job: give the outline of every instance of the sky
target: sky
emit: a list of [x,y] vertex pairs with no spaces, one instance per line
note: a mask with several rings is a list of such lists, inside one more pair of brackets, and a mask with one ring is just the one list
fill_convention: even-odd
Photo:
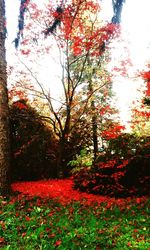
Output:
[[[138,93],[137,88],[142,84],[141,80],[133,79],[133,72],[143,69],[146,62],[150,61],[150,20],[149,16],[150,4],[150,0],[127,0],[123,7],[122,20],[123,36],[127,43],[130,55],[130,58],[133,64],[132,68],[131,68],[129,73],[130,77],[127,79],[120,76],[116,76],[113,87],[117,97],[117,104],[120,110],[120,116],[124,124],[130,119],[129,107],[134,99]],[[17,25],[20,0],[6,0],[6,6],[8,37],[6,44],[8,49],[7,58],[8,62],[13,63],[14,58],[13,56],[14,50],[12,42],[16,36],[17,30]],[[110,72],[112,70],[113,66],[118,64],[121,57],[124,59],[124,47],[119,43],[113,43],[112,59],[109,68]],[[112,15],[111,0],[102,0],[101,2],[103,10],[102,17],[110,22]],[[52,77],[51,82],[55,82],[56,75],[58,72],[58,68],[51,60],[51,65],[53,73]],[[54,96],[56,93],[56,85],[51,86],[53,94]],[[47,75],[48,71],[46,73],[46,68],[41,72],[40,79],[43,75]],[[39,1],[41,2],[42,0],[37,0],[37,4]],[[58,92],[58,86],[57,89]]]
[[7,25],[8,37],[11,42],[14,38],[15,38],[17,30],[17,27],[18,23],[17,25],[19,10],[20,0],[5,0],[6,10],[7,21]]
[[[116,102],[118,107],[120,111],[120,117],[124,125],[130,130],[130,126],[127,121],[130,121],[131,117],[130,107],[132,106],[132,102],[136,99],[143,95],[138,91],[143,89],[143,80],[134,76],[136,72],[141,71],[145,68],[146,63],[150,63],[150,17],[149,19],[150,1],[148,0],[127,0],[123,7],[122,18],[122,23],[121,21],[122,29],[122,36],[125,43],[115,42],[111,45],[113,46],[111,62],[109,65],[109,71],[112,72],[114,65],[119,67],[120,59],[125,60],[126,58],[126,54],[129,55],[133,66],[128,69],[128,76],[127,78],[120,75],[116,75],[113,80],[113,90],[115,91],[117,99]],[[111,5],[111,0],[103,0],[104,16],[109,21],[111,20],[107,17],[112,17],[112,9],[107,7]],[[123,46],[127,46],[128,51],[127,49]]]
[[[127,42],[128,48],[130,54],[130,58],[133,65],[128,71],[129,75],[127,79],[122,77],[118,78],[114,84],[114,88],[118,96],[118,104],[120,107],[120,114],[121,118],[126,125],[127,121],[131,119],[130,118],[131,113],[129,112],[130,106],[132,104],[133,100],[137,98],[141,94],[138,89],[142,89],[143,81],[139,78],[134,78],[134,73],[138,71],[142,71],[145,67],[146,63],[150,62],[150,17],[149,19],[150,1],[148,0],[126,0],[123,11],[122,16],[122,20],[123,34],[124,38]],[[119,46],[118,44],[117,51],[118,50]],[[119,53],[119,57],[120,55],[122,53]]]

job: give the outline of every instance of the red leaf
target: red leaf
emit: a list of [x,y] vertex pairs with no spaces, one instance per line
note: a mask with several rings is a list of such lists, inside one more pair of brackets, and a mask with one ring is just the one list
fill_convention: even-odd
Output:
[[54,244],[55,246],[59,246],[62,242],[61,240],[57,240]]
[[21,53],[24,55],[29,55],[30,51],[30,49],[26,49],[28,50],[21,50]]
[[25,237],[26,236],[26,232],[23,232],[22,235],[22,237]]
[[4,237],[0,237],[0,244],[5,242],[5,241]]
[[30,221],[30,217],[27,216],[25,217],[26,221]]
[[141,203],[141,199],[139,198],[137,198],[136,201],[137,204],[140,204]]

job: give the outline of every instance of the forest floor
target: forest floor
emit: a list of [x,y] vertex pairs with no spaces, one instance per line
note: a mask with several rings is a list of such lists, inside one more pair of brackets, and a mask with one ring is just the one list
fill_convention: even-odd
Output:
[[150,198],[145,196],[137,198],[131,197],[118,199],[84,193],[78,191],[73,189],[73,181],[70,179],[62,180],[45,180],[29,182],[21,182],[13,183],[12,187],[14,194],[8,198],[6,197],[0,197],[0,248],[4,250],[51,250],[55,249],[62,250],[80,250],[84,249],[93,250],[121,249],[124,250],[132,249],[145,250],[150,250],[150,224],[149,220],[150,212]]
[[131,200],[135,200],[139,202],[143,200],[145,200],[146,196],[145,196],[138,198],[130,198],[130,197],[123,199],[125,198],[118,198],[118,199],[106,196],[90,194],[85,192],[81,192],[77,190],[73,189],[73,181],[70,177],[69,179],[61,179],[63,180],[54,179],[37,181],[23,182],[19,182],[12,184],[12,187],[13,191],[17,191],[23,194],[25,194],[31,196],[38,196],[42,198],[51,198],[61,203],[62,204],[67,204],[71,202],[72,201],[78,201],[89,204],[97,202],[99,204],[103,202],[105,202],[109,204],[109,205],[114,204],[125,204],[131,201]]

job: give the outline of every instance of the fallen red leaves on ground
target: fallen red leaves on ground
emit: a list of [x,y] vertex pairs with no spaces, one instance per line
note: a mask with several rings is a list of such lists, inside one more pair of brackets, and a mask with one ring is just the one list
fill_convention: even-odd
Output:
[[[42,198],[48,198],[57,199],[60,203],[64,204],[68,204],[72,201],[78,201],[88,203],[86,204],[96,203],[100,204],[100,203],[109,201],[109,206],[116,204],[122,205],[134,198],[130,198],[130,197],[125,199],[121,198],[115,199],[116,198],[111,198],[107,196],[96,195],[78,191],[73,189],[73,181],[70,179],[55,180],[57,179],[53,180],[46,180],[27,182],[21,182],[13,183],[12,186],[12,190],[14,191],[18,191],[23,194],[33,196],[38,196]],[[138,203],[142,202],[143,198],[145,201],[145,197],[139,197],[141,198],[137,198],[137,203]]]

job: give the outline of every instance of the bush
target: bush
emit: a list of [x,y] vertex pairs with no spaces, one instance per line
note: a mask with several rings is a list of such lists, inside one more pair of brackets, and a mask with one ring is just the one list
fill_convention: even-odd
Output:
[[81,150],[79,155],[77,154],[75,158],[76,159],[71,160],[67,165],[72,168],[71,169],[70,173],[71,172],[73,174],[80,172],[82,169],[86,168],[86,170],[90,169],[92,165],[93,161],[93,155],[92,153],[88,153],[86,148],[85,148]]
[[112,157],[126,159],[130,158],[130,157],[135,155],[138,149],[142,147],[142,145],[144,142],[144,138],[137,137],[137,136],[133,134],[123,133],[116,138],[109,139],[108,143],[108,147],[106,149],[106,155],[109,160],[111,156]]
[[121,180],[120,181],[120,182],[124,187],[129,189],[134,190],[134,193],[138,192],[138,194],[148,194],[150,189],[150,144],[148,145],[147,143],[142,149],[138,151],[138,154],[134,157],[132,157],[127,165],[126,164],[125,174]]
[[12,161],[11,172],[12,180],[35,180],[43,178],[55,177],[56,175],[55,158],[55,154],[57,146],[57,143],[55,139],[51,130],[47,127],[45,125],[41,120],[39,114],[32,108],[28,105],[26,101],[22,100],[13,103],[10,108],[10,114],[11,136]]
[[[113,196],[118,197],[123,197],[135,195],[140,195],[149,194],[150,186],[150,147],[149,138],[143,138],[143,140],[140,140],[139,144],[134,155],[128,154],[128,160],[126,154],[126,158],[121,156],[121,157],[114,154],[112,155],[109,150],[104,154],[104,153],[98,158],[97,163],[93,166],[87,171],[86,167],[81,169],[81,171],[77,172],[73,175],[74,179],[74,188],[87,192],[96,194]],[[141,141],[143,141],[143,146],[141,142]]]

